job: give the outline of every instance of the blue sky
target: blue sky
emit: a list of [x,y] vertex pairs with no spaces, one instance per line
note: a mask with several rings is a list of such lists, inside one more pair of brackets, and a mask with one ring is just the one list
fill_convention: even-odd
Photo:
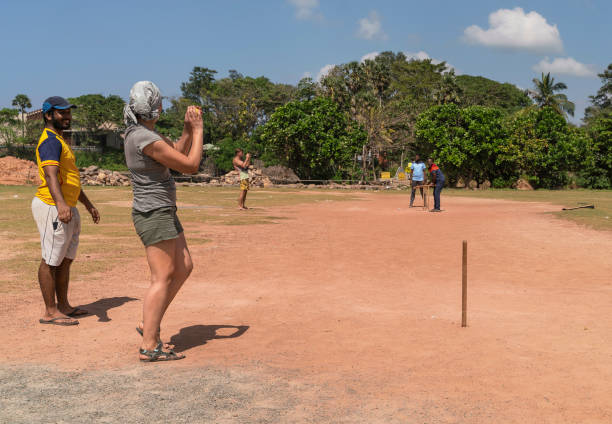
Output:
[[316,78],[325,66],[359,59],[370,53],[392,50],[449,62],[461,73],[483,76],[529,89],[541,70],[550,70],[555,77],[568,85],[567,95],[577,106],[576,121],[581,118],[588,99],[601,86],[597,76],[612,60],[612,31],[609,24],[612,2],[601,0],[556,0],[509,1],[491,0],[441,1],[286,0],[162,1],[118,1],[92,2],[66,0],[60,1],[3,2],[0,17],[0,49],[3,65],[0,74],[0,107],[9,107],[16,93],[28,94],[36,109],[49,95],[76,96],[89,93],[117,94],[125,98],[135,80],[153,80],[166,96],[180,95],[180,83],[186,80],[193,66],[204,66],[217,70],[222,78],[231,68],[250,76],[264,75],[274,81],[294,84],[306,74]]

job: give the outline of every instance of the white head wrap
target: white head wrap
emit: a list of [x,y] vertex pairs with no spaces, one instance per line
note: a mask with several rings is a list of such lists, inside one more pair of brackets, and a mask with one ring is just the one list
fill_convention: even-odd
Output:
[[159,89],[153,82],[147,81],[139,81],[133,85],[130,91],[129,101],[124,108],[124,119],[126,126],[137,124],[139,118],[143,120],[151,120],[159,118],[159,108],[162,103],[162,97]]

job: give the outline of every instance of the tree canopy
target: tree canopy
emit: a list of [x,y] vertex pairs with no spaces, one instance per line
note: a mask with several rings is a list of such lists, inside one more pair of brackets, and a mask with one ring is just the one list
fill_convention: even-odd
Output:
[[73,126],[77,127],[81,127],[89,133],[94,134],[104,129],[104,124],[114,124],[118,126],[123,126],[123,110],[125,103],[121,97],[114,95],[104,96],[100,94],[88,94],[77,97],[67,99],[78,107],[73,110]]
[[565,114],[574,115],[575,105],[569,100],[565,94],[556,92],[568,89],[567,88],[566,84],[562,82],[555,83],[555,79],[549,73],[545,74],[543,72],[540,79],[534,78],[533,81],[534,85],[534,89],[530,91],[530,95],[539,107],[550,107],[558,113],[565,116]]

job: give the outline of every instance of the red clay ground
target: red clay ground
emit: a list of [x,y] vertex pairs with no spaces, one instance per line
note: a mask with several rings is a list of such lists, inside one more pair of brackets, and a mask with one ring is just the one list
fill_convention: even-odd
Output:
[[[277,401],[284,391],[293,400],[274,416],[229,416],[213,422],[251,422],[612,423],[612,236],[550,217],[542,212],[556,208],[551,205],[462,198],[444,198],[445,213],[433,214],[407,208],[407,195],[360,194],[360,200],[301,205],[266,211],[285,218],[274,225],[232,226],[207,226],[200,228],[212,242],[192,247],[196,270],[167,313],[163,331],[188,358],[172,364],[144,365],[137,361],[138,336],[134,330],[141,308],[141,299],[147,284],[148,272],[144,255],[128,267],[119,268],[102,283],[93,285],[79,279],[77,267],[72,282],[72,301],[89,306],[99,315],[83,318],[79,327],[67,328],[37,325],[42,303],[38,293],[6,298],[0,316],[4,329],[4,363],[16,367],[36,365],[54,369],[148,374],[195,375],[204,368],[254,376],[246,391],[267,387],[270,395],[260,394],[258,406]],[[469,328],[460,328],[461,240],[469,240]],[[283,383],[281,394],[273,391]]]

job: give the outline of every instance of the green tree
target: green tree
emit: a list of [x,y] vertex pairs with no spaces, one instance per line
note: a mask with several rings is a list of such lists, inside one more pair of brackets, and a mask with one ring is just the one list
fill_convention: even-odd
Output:
[[555,79],[549,73],[545,74],[543,72],[540,79],[534,78],[533,81],[534,85],[534,89],[529,92],[538,107],[542,108],[546,107],[550,107],[562,116],[568,114],[572,116],[574,115],[575,105],[569,100],[565,94],[557,93],[559,91],[566,90],[567,88],[566,84],[562,82],[555,83]]
[[589,118],[596,115],[599,111],[612,109],[612,63],[610,63],[603,73],[598,74],[602,82],[602,86],[594,96],[589,96],[592,104],[585,111],[585,121],[588,121]]
[[215,79],[216,71],[201,67],[194,67],[187,82],[181,83],[182,99],[176,99],[168,112],[175,115],[172,122],[176,129],[179,125],[177,119],[181,119],[187,104],[195,103],[203,107],[204,135],[206,141],[213,143],[229,138],[236,140],[247,138],[251,136],[255,128],[265,123],[275,108],[295,98],[296,88],[290,85],[274,83],[264,76],[255,78],[243,75],[235,70],[230,70],[227,78]]
[[229,137],[219,141],[215,144],[215,148],[208,151],[206,155],[212,159],[217,169],[222,173],[226,173],[234,169],[233,160],[236,148],[241,148],[245,152],[258,153],[257,147],[252,140],[234,140]]
[[4,124],[13,125],[17,124],[18,122],[19,111],[16,109],[6,108],[2,108],[4,109],[0,109],[0,124]]
[[310,100],[290,102],[277,108],[265,125],[258,130],[256,138],[266,156],[275,158],[278,164],[290,167],[303,179],[329,179],[349,174],[355,156],[365,142],[367,134],[351,123],[346,114],[330,99],[321,97]]
[[203,67],[195,66],[191,72],[188,81],[181,83],[180,87],[183,97],[197,103],[201,106],[207,106],[207,93],[210,91],[215,80],[215,75],[218,71]]
[[521,109],[533,104],[526,91],[519,89],[515,85],[508,83],[502,83],[480,76],[460,75],[456,77],[456,81],[461,90],[461,98],[460,105],[464,107],[476,105],[498,108],[508,114],[514,113]]
[[568,171],[577,171],[579,167],[579,151],[576,141],[577,134],[573,133],[563,116],[553,107],[546,106],[542,108],[527,108],[510,117],[507,122],[508,138],[508,145],[505,153],[500,160],[513,163],[517,173],[527,177],[534,186],[546,188],[557,188],[568,184]]
[[585,155],[585,165],[579,174],[583,180],[585,185],[595,188],[612,188],[612,64],[609,64],[603,73],[599,74],[602,84],[596,95],[590,96],[591,104],[585,111],[585,117],[586,129],[591,139],[592,143],[587,151]]
[[422,154],[432,156],[444,170],[445,174],[452,180],[462,177],[469,180],[474,179],[481,182],[498,178],[508,172],[507,167],[498,162],[498,154],[503,151],[507,142],[507,134],[504,126],[503,113],[500,109],[478,106],[471,106],[463,109],[454,104],[447,104],[432,107],[420,115],[417,122],[417,147]]
[[21,114],[23,127],[22,133],[22,137],[25,137],[25,121],[26,123],[25,115],[26,109],[31,108],[32,106],[31,102],[27,95],[23,94],[18,94],[12,101],[12,105],[18,108]]
[[116,126],[121,127],[123,124],[123,111],[125,103],[121,97],[114,95],[110,95],[106,97],[100,94],[88,94],[77,97],[67,99],[78,107],[73,110],[73,127],[81,127],[87,132],[88,138],[93,139],[99,132],[111,129]]
[[17,139],[17,133],[16,128],[18,125],[18,119],[19,111],[16,109],[4,108],[0,110],[0,144],[5,143],[3,144],[12,145]]

